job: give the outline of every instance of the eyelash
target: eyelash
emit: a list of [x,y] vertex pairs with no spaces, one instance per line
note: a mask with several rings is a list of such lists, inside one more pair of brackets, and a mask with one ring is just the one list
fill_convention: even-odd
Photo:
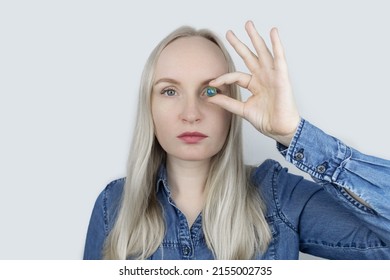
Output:
[[[175,89],[171,88],[166,88],[161,91],[161,95],[162,94],[169,97],[172,96],[176,95],[177,93],[177,91]],[[202,95],[203,95],[207,96],[206,92],[208,87],[207,87],[202,90]],[[170,91],[172,91],[176,94],[172,95],[169,95],[166,93]],[[221,92],[222,91],[218,88],[216,88],[217,92],[217,94],[220,94]]]
[[168,95],[167,92],[169,91],[173,91],[176,95],[176,90],[171,88],[167,88],[163,90],[162,90],[161,94],[163,94],[167,96],[175,96],[173,95]]

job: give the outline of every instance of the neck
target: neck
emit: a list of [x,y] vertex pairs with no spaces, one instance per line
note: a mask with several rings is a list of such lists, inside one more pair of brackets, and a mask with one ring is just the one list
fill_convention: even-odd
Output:
[[203,194],[210,167],[210,161],[209,159],[202,161],[186,161],[175,158],[169,157],[168,156],[167,163],[168,180],[171,187],[172,193],[178,195],[201,195]]
[[167,163],[168,181],[171,188],[172,197],[175,202],[177,207],[183,212],[186,217],[189,227],[191,227],[193,223],[203,208],[204,202],[204,191],[210,165],[210,160],[200,161],[183,161],[176,158],[167,157]]

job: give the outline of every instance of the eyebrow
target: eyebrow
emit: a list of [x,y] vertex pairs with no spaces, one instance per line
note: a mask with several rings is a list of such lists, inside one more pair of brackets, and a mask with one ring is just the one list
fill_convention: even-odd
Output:
[[[169,83],[177,85],[178,85],[182,84],[178,81],[174,79],[170,78],[162,78],[158,80],[153,84],[154,86],[160,83]],[[202,82],[202,85],[207,85],[215,78],[211,78],[211,79],[206,80]]]
[[153,84],[156,85],[160,83],[169,83],[178,85],[181,83],[176,80],[171,78],[162,78],[158,80]]

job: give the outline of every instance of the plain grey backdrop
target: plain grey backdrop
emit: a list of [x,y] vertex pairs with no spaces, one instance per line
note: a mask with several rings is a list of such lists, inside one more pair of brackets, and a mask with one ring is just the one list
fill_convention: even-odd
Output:
[[[167,34],[181,25],[191,25],[198,28],[210,28],[223,37],[228,29],[232,29],[244,42],[250,43],[244,31],[244,22],[250,18],[269,43],[269,29],[274,26],[278,27],[285,48],[296,99],[302,116],[323,129],[363,152],[390,159],[389,136],[390,52],[388,2],[375,0],[367,1],[267,1],[257,0],[211,1],[207,0],[189,1],[83,1],[0,1],[0,226],[0,259],[81,259],[87,227],[93,205],[98,194],[112,180],[125,175],[125,167],[133,128],[140,75],[148,55],[155,45]],[[275,149],[275,143],[259,134],[246,122],[244,128],[246,162],[260,164],[265,158],[274,158],[295,173],[300,172],[285,162]],[[239,70],[246,71],[245,66],[229,46]]]

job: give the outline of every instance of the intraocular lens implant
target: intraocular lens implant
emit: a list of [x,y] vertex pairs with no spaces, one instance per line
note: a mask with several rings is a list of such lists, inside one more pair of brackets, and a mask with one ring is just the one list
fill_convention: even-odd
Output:
[[217,89],[214,87],[207,87],[206,91],[206,95],[209,97],[215,96],[217,93]]

